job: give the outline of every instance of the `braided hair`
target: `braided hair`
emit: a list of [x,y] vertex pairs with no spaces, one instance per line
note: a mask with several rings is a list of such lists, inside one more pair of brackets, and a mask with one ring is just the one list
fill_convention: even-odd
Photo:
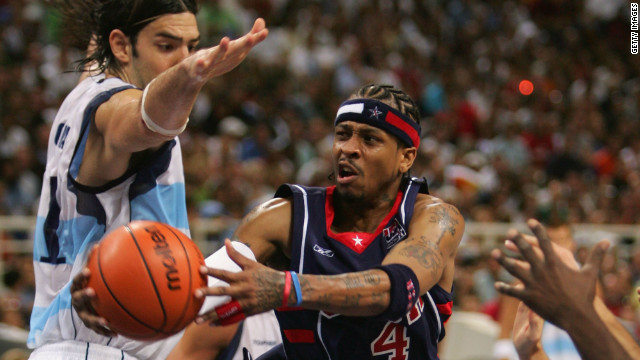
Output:
[[401,90],[391,85],[368,84],[360,88],[352,93],[349,99],[364,98],[368,98],[378,100],[398,110],[410,118],[417,123],[419,123],[421,117],[418,105],[415,102],[410,96]]

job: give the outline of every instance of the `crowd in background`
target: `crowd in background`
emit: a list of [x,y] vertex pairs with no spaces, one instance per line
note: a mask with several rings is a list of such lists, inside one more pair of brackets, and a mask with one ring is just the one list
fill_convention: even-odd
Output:
[[[629,7],[625,0],[524,0],[520,1],[422,0],[202,0],[199,21],[203,47],[212,45],[225,35],[234,38],[245,32],[256,17],[264,17],[271,34],[239,68],[205,86],[197,102],[188,128],[182,136],[188,203],[191,217],[222,218],[232,225],[254,205],[272,196],[278,184],[288,182],[328,186],[333,118],[340,102],[359,86],[371,82],[396,84],[418,101],[422,114],[423,139],[412,175],[428,178],[431,193],[457,206],[468,222],[520,222],[533,216],[549,224],[640,224],[640,56],[630,55]],[[69,45],[55,11],[42,0],[0,0],[0,215],[35,215],[49,132],[58,105],[78,80],[78,74],[69,71],[84,52]],[[454,306],[461,310],[480,311],[496,316],[497,308],[493,281],[504,276],[485,251],[486,247],[469,237],[460,248]],[[633,287],[640,285],[640,254],[630,242],[627,252],[611,251],[602,268],[602,282],[606,303],[640,335],[640,313],[634,308]],[[33,286],[30,256],[6,257],[3,278],[6,290],[0,301],[0,320],[26,328]],[[529,96],[521,84],[526,79],[534,85]],[[587,245],[575,249],[579,260]]]

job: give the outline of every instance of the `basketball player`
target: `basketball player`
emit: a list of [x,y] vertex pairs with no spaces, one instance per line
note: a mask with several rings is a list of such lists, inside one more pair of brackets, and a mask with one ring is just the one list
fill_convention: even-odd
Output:
[[90,288],[81,289],[90,274],[81,272],[89,250],[110,230],[136,219],[155,220],[170,224],[189,235],[179,134],[185,129],[192,106],[201,88],[206,82],[235,68],[253,47],[267,36],[264,20],[258,19],[248,34],[234,41],[224,37],[217,46],[196,51],[199,39],[196,18],[197,5],[195,0],[147,0],[61,1],[57,4],[65,16],[65,24],[81,24],[78,29],[94,35],[95,48],[80,65],[93,70],[64,100],[53,123],[48,147],[47,162],[37,220],[34,250],[36,297],[31,319],[28,346],[34,349],[31,359],[130,359],[165,358],[177,339],[154,343],[133,341],[113,334],[104,319],[92,315],[81,302],[95,295]]
[[[284,347],[265,354],[263,358],[317,359],[437,359],[437,344],[445,336],[444,323],[451,314],[455,254],[464,230],[464,220],[456,208],[428,194],[426,182],[409,176],[409,171],[417,155],[420,139],[419,111],[413,100],[399,89],[389,86],[369,85],[357,90],[337,111],[332,155],[335,185],[327,188],[314,188],[297,185],[281,185],[273,199],[259,206],[247,215],[237,230],[235,238],[250,247],[258,262],[243,256],[229,240],[223,249],[243,270],[239,272],[207,268],[207,274],[230,284],[196,290],[197,296],[232,296],[232,301],[216,307],[197,318],[197,322],[232,323],[247,316],[276,309]],[[290,258],[289,272],[278,271],[262,264],[283,253]]]

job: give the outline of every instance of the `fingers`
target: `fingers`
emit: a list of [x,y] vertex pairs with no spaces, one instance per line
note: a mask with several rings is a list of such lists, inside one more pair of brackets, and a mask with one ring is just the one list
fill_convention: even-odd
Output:
[[544,255],[544,259],[546,263],[550,263],[555,261],[555,255],[551,241],[547,234],[546,229],[537,220],[533,219],[529,219],[527,223],[538,240],[538,243]]
[[256,19],[250,33],[253,37],[254,44],[256,44],[260,42],[266,38],[268,34],[268,29],[266,29],[266,24],[264,20],[265,19],[259,18],[257,19]]
[[509,285],[503,282],[496,282],[494,285],[495,289],[502,294],[510,296],[523,300],[525,290],[523,284]]
[[118,334],[110,328],[108,321],[104,318],[96,314],[92,304],[92,301],[96,296],[95,290],[91,288],[85,288],[83,287],[87,280],[89,273],[88,269],[83,269],[79,274],[74,277],[71,287],[71,299],[73,307],[84,324],[92,330],[104,336],[114,336]]
[[229,325],[240,321],[246,318],[246,316],[239,301],[235,300],[231,300],[231,301],[216,307],[210,311],[198,316],[195,320],[196,324],[200,324],[205,322],[209,322],[213,325]]
[[513,242],[516,246],[519,252],[526,261],[530,263],[532,267],[537,266],[540,261],[540,257],[536,253],[531,245],[524,237],[521,233],[514,229],[510,229],[506,237]]
[[234,248],[229,239],[225,239],[225,247],[229,256],[235,263],[239,265],[242,270],[251,265],[256,263],[256,262],[246,257]]
[[600,268],[605,254],[609,246],[609,242],[605,240],[606,241],[601,241],[594,246],[591,250],[584,266],[585,271],[593,271],[598,272]]
[[88,281],[90,274],[90,269],[85,267],[73,278],[72,283],[70,289],[71,293],[72,293],[85,287]]
[[511,274],[525,283],[529,283],[531,279],[530,268],[529,264],[525,262],[508,257],[498,249],[494,249],[491,253],[491,256],[502,266]]
[[250,32],[250,33],[254,34],[259,32],[266,28],[266,24],[263,18],[257,18],[254,22],[254,24]]

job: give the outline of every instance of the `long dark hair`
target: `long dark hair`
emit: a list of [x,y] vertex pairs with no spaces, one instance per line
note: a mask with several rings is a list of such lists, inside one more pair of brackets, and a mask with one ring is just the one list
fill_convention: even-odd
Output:
[[121,71],[121,66],[115,59],[110,47],[109,40],[110,33],[117,28],[130,38],[134,51],[138,33],[148,24],[162,15],[189,12],[197,14],[198,9],[197,0],[49,0],[50,5],[55,6],[62,16],[66,29],[66,33],[72,36],[74,45],[87,47],[91,38],[95,41],[95,50],[77,63],[77,70],[84,72],[89,64],[95,64],[101,73],[108,69],[117,73]]

